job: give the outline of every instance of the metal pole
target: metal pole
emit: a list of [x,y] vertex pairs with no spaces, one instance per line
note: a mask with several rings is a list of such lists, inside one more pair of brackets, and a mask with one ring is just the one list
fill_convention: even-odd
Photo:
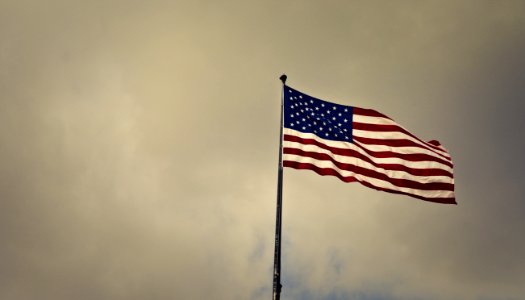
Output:
[[277,190],[276,221],[275,242],[274,261],[273,284],[273,300],[279,300],[282,286],[280,279],[281,277],[281,250],[282,206],[282,188],[283,174],[282,153],[283,148],[282,144],[283,136],[283,121],[284,99],[284,92],[285,84],[287,77],[284,73],[280,78],[283,84],[283,87],[281,93],[281,115],[280,124],[279,147],[278,177]]

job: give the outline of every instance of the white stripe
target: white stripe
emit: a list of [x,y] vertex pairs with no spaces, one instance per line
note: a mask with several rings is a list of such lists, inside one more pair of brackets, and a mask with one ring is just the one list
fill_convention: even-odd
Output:
[[[368,162],[356,157],[350,156],[344,156],[335,154],[328,150],[319,147],[315,145],[306,145],[299,143],[285,141],[282,147],[298,149],[305,151],[326,154],[333,158],[336,161],[341,163],[350,164],[360,167],[376,171],[386,175],[391,178],[404,179],[425,183],[434,182],[451,183],[453,178],[446,176],[423,176],[413,175],[404,171],[392,170],[374,166]],[[412,169],[419,169],[419,170],[432,168],[435,169],[441,169],[428,162],[418,162],[419,168],[408,166],[407,161],[402,161],[398,164],[404,165]]]
[[385,118],[381,117],[375,117],[371,116],[359,115],[355,113],[353,113],[353,122],[369,124],[388,125],[395,125],[399,126],[400,125],[390,119]]
[[[406,161],[399,158],[377,158],[369,155],[362,149],[353,143],[360,145],[364,148],[374,152],[387,151],[400,154],[426,154],[443,160],[447,160],[433,152],[417,147],[396,147],[396,148],[380,145],[364,145],[355,141],[352,143],[322,139],[314,134],[310,133],[305,133],[284,127],[284,134],[291,135],[306,139],[313,139],[328,146],[343,149],[353,149],[366,156],[370,157],[375,163],[393,163],[406,164],[417,168],[417,162]],[[439,162],[435,162],[437,168],[446,170],[452,173],[453,169],[447,165],[443,164]]]
[[288,161],[302,163],[308,163],[316,166],[320,168],[327,168],[332,169],[344,177],[355,177],[358,181],[367,182],[378,188],[384,188],[392,190],[399,191],[423,197],[428,198],[454,198],[454,191],[436,190],[422,190],[403,187],[399,187],[389,182],[355,173],[350,171],[341,170],[330,161],[320,161],[312,158],[289,154],[283,154],[283,161]]
[[433,148],[411,136],[399,131],[369,131],[363,130],[353,129],[353,136],[367,138],[387,140],[400,140],[405,139],[410,140],[431,152],[443,156],[445,156],[444,159],[450,158],[449,154],[441,150]]
[[[356,114],[354,112],[353,117],[353,122],[358,123],[366,124],[387,125],[394,125],[399,127],[407,131],[407,132],[411,132],[405,128],[394,121],[390,119],[381,117],[367,116]],[[435,149],[437,152],[447,156],[448,157],[450,157],[447,150],[443,147],[435,146],[423,141],[419,141],[415,140],[419,143],[422,143],[429,147],[431,148],[429,149]],[[439,147],[439,149],[433,148],[435,147]]]

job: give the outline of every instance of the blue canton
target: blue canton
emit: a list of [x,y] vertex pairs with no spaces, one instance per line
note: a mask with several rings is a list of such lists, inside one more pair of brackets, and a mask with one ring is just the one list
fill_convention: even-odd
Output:
[[284,127],[306,133],[312,133],[323,139],[347,142],[352,142],[352,107],[328,102],[309,96],[287,86],[284,86]]

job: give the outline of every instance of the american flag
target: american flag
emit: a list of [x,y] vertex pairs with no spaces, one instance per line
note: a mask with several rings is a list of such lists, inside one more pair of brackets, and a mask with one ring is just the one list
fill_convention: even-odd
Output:
[[348,106],[328,102],[307,95],[285,85],[284,89],[283,126],[283,166],[298,169],[309,169],[321,175],[333,175],[345,182],[359,182],[366,187],[388,192],[407,195],[430,202],[456,204],[454,191],[453,162],[447,150],[436,141],[424,142],[398,124],[390,118],[374,110]]

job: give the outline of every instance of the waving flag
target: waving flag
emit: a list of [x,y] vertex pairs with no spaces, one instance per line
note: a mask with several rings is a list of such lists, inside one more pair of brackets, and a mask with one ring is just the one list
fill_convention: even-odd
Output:
[[298,169],[310,169],[321,175],[333,175],[345,182],[359,182],[365,186],[382,191],[407,195],[427,201],[452,204],[456,204],[454,192],[453,163],[448,151],[436,141],[424,142],[398,124],[390,118],[374,110],[340,105],[311,97],[284,85],[283,166]]

